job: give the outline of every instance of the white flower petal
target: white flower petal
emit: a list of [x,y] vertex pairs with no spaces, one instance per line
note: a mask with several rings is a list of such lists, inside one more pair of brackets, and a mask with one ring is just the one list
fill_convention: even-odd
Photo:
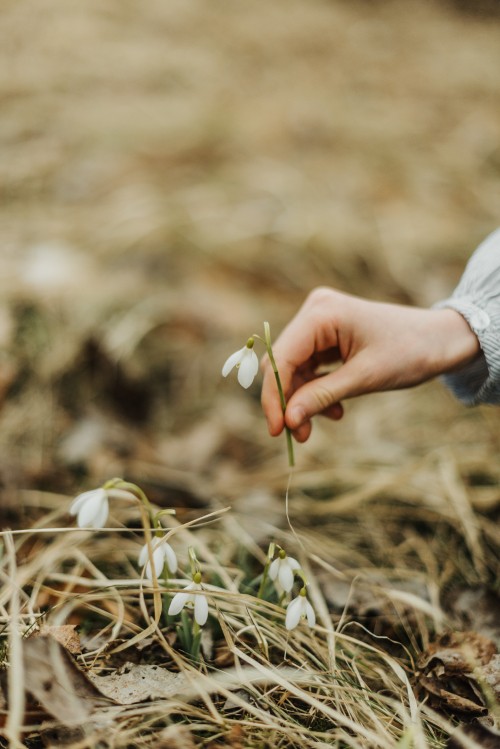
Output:
[[[154,567],[157,579],[161,575],[165,562],[165,557],[164,552],[162,546],[157,546],[154,550],[152,554]],[[149,561],[146,569],[145,574],[148,579],[152,580],[152,575],[148,573],[148,566],[149,568],[149,573],[151,573],[151,567]]]
[[168,615],[174,616],[180,613],[188,601],[191,597],[191,593],[180,592],[175,595],[172,599],[168,611]]
[[240,363],[247,347],[246,346],[229,356],[223,366],[222,371],[222,376],[226,377],[236,365]]
[[148,559],[149,555],[148,554],[148,544],[144,544],[141,548],[140,552],[138,556],[138,566],[143,567],[146,563]]
[[206,622],[208,617],[208,603],[206,597],[202,595],[196,595],[194,604],[194,614],[195,620],[199,626],[203,626]]
[[300,565],[298,561],[294,558],[288,556],[287,555],[286,560],[291,569],[294,570],[300,569]]
[[278,556],[271,564],[268,573],[271,580],[276,580],[279,571],[281,559]]
[[238,370],[238,382],[246,389],[251,385],[258,371],[258,357],[253,349],[246,348]]
[[314,610],[312,606],[307,599],[304,599],[306,602],[305,610],[308,623],[310,627],[314,627],[314,626],[316,622],[316,618]]
[[172,547],[166,542],[162,545],[164,556],[166,560],[168,568],[171,574],[175,573],[178,565],[176,555]]
[[78,514],[83,505],[85,505],[88,501],[94,497],[99,496],[106,495],[106,491],[102,488],[98,488],[87,491],[80,494],[74,499],[70,507],[69,511],[73,516]]
[[93,521],[92,526],[97,529],[99,528],[103,528],[106,522],[109,512],[109,505],[108,500],[106,495],[100,508]]
[[292,570],[286,562],[287,561],[285,558],[280,566],[279,574],[278,578],[281,585],[284,590],[288,592],[292,589],[293,585],[294,577]]
[[77,523],[79,527],[88,527],[99,528],[103,526],[106,520],[108,513],[108,501],[105,491],[95,490],[89,493],[85,500],[79,507],[77,518]]
[[286,613],[285,621],[285,625],[286,629],[291,630],[295,628],[298,624],[300,620],[302,614],[301,597],[299,596],[292,600],[288,605]]

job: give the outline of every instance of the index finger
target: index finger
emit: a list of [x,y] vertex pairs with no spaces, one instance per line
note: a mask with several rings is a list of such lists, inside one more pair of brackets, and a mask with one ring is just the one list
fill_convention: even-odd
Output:
[[[294,376],[299,368],[312,359],[315,352],[315,327],[312,323],[306,304],[304,304],[299,311],[279,336],[273,347],[273,354],[287,401],[293,392]],[[274,373],[268,356],[266,354],[261,361],[261,367],[263,374],[263,381],[261,399],[263,410],[267,420],[270,433],[275,436],[280,433],[284,426],[283,412]]]

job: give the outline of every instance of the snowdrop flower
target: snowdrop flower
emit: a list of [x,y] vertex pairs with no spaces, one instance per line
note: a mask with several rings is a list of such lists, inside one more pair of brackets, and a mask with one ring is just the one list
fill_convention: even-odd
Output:
[[208,617],[208,603],[205,596],[196,594],[194,591],[199,591],[203,590],[201,583],[201,575],[198,571],[193,577],[193,581],[187,585],[183,591],[175,594],[170,604],[168,611],[168,615],[176,615],[180,613],[185,606],[194,607],[194,616],[195,620],[199,626],[203,626],[206,622]]
[[291,557],[287,556],[285,551],[281,549],[278,556],[271,564],[269,568],[269,577],[274,581],[277,579],[284,591],[288,592],[292,589],[294,580],[294,571],[295,571],[301,568],[297,560]]
[[[152,553],[151,555],[157,579],[161,574],[166,562],[169,573],[175,573],[177,569],[177,559],[174,551],[171,546],[167,542],[155,537],[151,544]],[[153,577],[149,555],[148,545],[147,543],[142,546],[138,559],[138,563],[141,567],[145,565],[145,578],[152,582]]]
[[77,516],[77,523],[79,527],[91,527],[97,529],[103,527],[107,519],[109,511],[108,493],[104,488],[100,487],[80,494],[76,497],[70,507],[70,514]]
[[306,591],[304,586],[298,596],[289,603],[286,610],[285,625],[287,630],[292,630],[298,625],[301,619],[306,618],[309,626],[312,627],[315,625],[316,619],[314,610],[306,597]]
[[222,374],[225,378],[235,366],[238,368],[238,382],[246,389],[251,385],[258,371],[259,365],[258,358],[253,348],[254,344],[254,338],[249,338],[245,346],[241,349],[231,355],[226,361],[222,369]]

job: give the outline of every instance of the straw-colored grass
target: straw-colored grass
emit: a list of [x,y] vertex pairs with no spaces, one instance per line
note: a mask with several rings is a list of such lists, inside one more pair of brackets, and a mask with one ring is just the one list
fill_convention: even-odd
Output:
[[[115,672],[125,661],[155,663],[186,678],[173,697],[131,704],[97,706],[72,746],[153,746],[162,731],[187,746],[234,739],[236,726],[242,746],[385,747],[441,747],[450,733],[457,733],[464,746],[474,746],[447,717],[432,710],[414,694],[417,657],[437,632],[454,625],[442,606],[441,591],[450,581],[474,584],[482,577],[473,560],[484,559],[488,548],[479,541],[467,554],[461,527],[452,512],[425,511],[425,497],[412,521],[421,527],[420,536],[394,509],[398,503],[382,499],[372,521],[377,523],[370,533],[359,519],[359,508],[337,517],[336,528],[275,529],[278,542],[297,553],[309,579],[310,597],[319,618],[313,630],[303,625],[291,633],[284,629],[284,610],[280,605],[257,598],[242,578],[262,565],[263,553],[250,539],[244,555],[246,534],[239,515],[225,509],[186,526],[170,519],[171,541],[187,568],[186,548],[193,545],[202,564],[211,613],[201,664],[193,664],[172,637],[176,622],[164,619],[162,596],[170,597],[183,579],[174,579],[154,589],[144,580],[135,563],[142,534],[134,526],[134,509],[115,510],[115,528],[91,532],[64,526],[66,515],[59,496],[42,495],[46,517],[31,530],[4,532],[0,615],[5,634],[9,636],[7,651],[9,714],[4,733],[14,747],[32,733],[37,710],[26,727],[24,686],[30,693],[30,661],[23,657],[23,646],[36,631],[55,632],[61,625],[73,622],[81,628],[83,651],[76,659],[92,677]],[[55,699],[47,705],[53,723],[44,721],[43,731],[66,722]],[[48,662],[44,679],[57,679],[57,667]],[[426,538],[422,525],[438,525],[439,531]],[[478,516],[477,532],[486,538],[487,530]],[[384,526],[385,555],[377,542]],[[438,546],[447,540],[448,555],[445,560]],[[392,525],[384,516],[386,510],[392,515]],[[29,508],[29,493],[23,498]]]

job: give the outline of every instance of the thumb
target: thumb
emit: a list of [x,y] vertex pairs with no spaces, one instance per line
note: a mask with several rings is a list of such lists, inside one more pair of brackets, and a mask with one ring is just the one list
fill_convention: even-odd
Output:
[[334,405],[345,399],[367,392],[371,389],[367,383],[367,376],[363,372],[363,368],[353,359],[343,365],[332,373],[315,378],[297,389],[288,402],[285,417],[286,424],[290,429],[295,430],[308,421],[315,415],[326,412]]

